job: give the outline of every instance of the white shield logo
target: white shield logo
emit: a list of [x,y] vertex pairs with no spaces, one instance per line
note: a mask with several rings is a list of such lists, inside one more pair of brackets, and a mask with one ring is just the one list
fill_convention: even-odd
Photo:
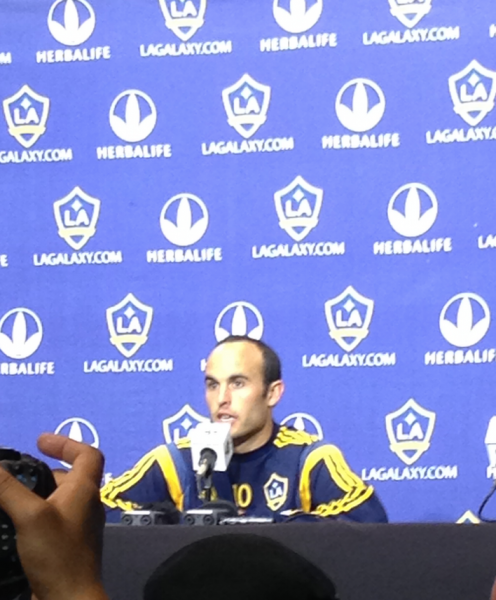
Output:
[[431,228],[437,218],[438,210],[438,204],[436,196],[430,188],[420,183],[410,183],[399,188],[390,199],[387,211],[389,221],[393,229],[398,233],[406,237],[416,237],[424,234]]
[[222,91],[223,104],[228,118],[228,124],[234,128],[241,136],[247,139],[254,135],[257,130],[265,123],[270,102],[271,88],[256,81],[249,75],[245,73],[236,83]]
[[475,294],[466,292],[456,295],[449,300],[443,308],[440,315],[439,324],[441,333],[449,343],[461,348],[469,347],[479,342],[484,337],[488,330],[490,325],[490,311],[488,306],[484,299]]
[[405,26],[409,28],[412,28],[419,23],[421,19],[429,13],[431,9],[432,0],[389,0],[391,14],[395,17]]
[[54,213],[59,235],[75,250],[81,249],[96,232],[96,226],[98,221],[101,203],[99,199],[91,197],[87,194],[77,185],[68,195],[61,199],[54,202]]
[[[99,437],[96,428],[87,420],[80,418],[69,418],[62,422],[55,431],[56,434],[63,435],[78,442],[87,444],[94,448],[99,448]],[[71,468],[71,465],[63,461],[59,461],[67,468]]]
[[48,16],[48,26],[51,34],[57,41],[65,45],[74,46],[81,44],[87,40],[92,34],[94,30],[96,22],[96,18],[93,8],[87,0],[56,0],[51,7]]
[[196,411],[188,404],[186,404],[177,412],[174,415],[163,420],[163,431],[165,440],[167,444],[176,443],[181,439],[188,437],[190,432],[200,423],[205,422],[210,422],[210,419],[202,415]]
[[352,286],[348,286],[339,296],[329,300],[325,303],[325,312],[328,325],[330,337],[336,341],[341,348],[348,352],[354,350],[369,333],[369,329],[373,313],[374,301],[358,293]]
[[110,342],[128,359],[132,356],[147,342],[153,315],[153,308],[142,303],[130,292],[122,301],[106,310],[106,317],[108,328],[110,335]]
[[281,476],[275,473],[273,473],[263,487],[266,503],[270,510],[275,511],[279,510],[285,503],[288,495],[289,487],[289,479]]
[[273,14],[276,21],[281,28],[290,33],[296,34],[304,32],[313,27],[318,21],[322,13],[323,7],[323,0],[306,0],[273,0]]
[[223,340],[232,335],[247,336],[256,340],[260,340],[263,334],[264,325],[262,316],[259,310],[253,305],[247,302],[239,301],[230,304],[223,309],[217,318],[214,329],[216,338],[218,342]]
[[337,96],[335,106],[336,114],[342,125],[352,131],[361,133],[371,129],[377,125],[382,118],[385,111],[386,102],[384,94],[379,86],[374,82],[368,79],[358,78],[350,81],[342,87]]
[[187,41],[203,26],[207,3],[207,0],[159,0],[160,4],[165,20],[165,25],[178,37],[183,41]]
[[31,310],[24,308],[15,308],[6,313],[0,321],[0,350],[10,358],[22,360],[34,354],[40,345],[43,337],[43,329],[41,321],[37,315]]
[[24,85],[17,93],[3,101],[3,108],[9,134],[15,138],[24,148],[29,148],[34,145],[39,138],[45,133],[49,111],[50,99],[34,92],[28,85]]
[[488,427],[485,438],[485,443],[487,451],[489,461],[489,465],[487,469],[487,478],[496,478],[496,416],[493,416],[489,422]]
[[387,434],[389,439],[391,451],[397,455],[405,464],[411,465],[417,461],[430,447],[430,442],[434,429],[436,418],[436,414],[421,407],[414,399],[410,399],[398,410],[387,415],[385,419]]
[[463,70],[449,77],[449,88],[455,112],[470,125],[474,126],[478,125],[493,108],[495,104],[496,88],[496,72],[490,70],[484,67],[476,60],[472,60],[470,64]]
[[151,98],[142,91],[131,89],[123,92],[116,97],[112,103],[109,113],[109,120],[111,128],[118,137],[127,142],[133,143],[142,141],[150,135],[156,125],[157,117],[157,113],[156,108]]
[[199,241],[203,236],[207,230],[209,219],[207,208],[203,201],[195,195],[187,193],[182,193],[173,197],[166,202],[160,214],[160,225],[163,235],[172,243],[179,246],[189,246]]
[[284,230],[296,241],[302,241],[307,235],[318,223],[318,218],[321,208],[323,200],[323,190],[312,185],[305,181],[302,176],[297,176],[289,185],[273,194],[280,227]]
[[293,428],[298,431],[302,431],[310,434],[316,436],[318,440],[322,440],[324,436],[322,427],[316,418],[306,413],[297,412],[299,413],[293,413],[282,420],[281,425]]

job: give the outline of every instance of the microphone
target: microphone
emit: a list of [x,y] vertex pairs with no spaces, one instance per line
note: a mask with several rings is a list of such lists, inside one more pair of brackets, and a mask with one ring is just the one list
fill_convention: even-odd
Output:
[[198,477],[209,477],[213,471],[226,471],[233,453],[233,444],[230,432],[230,423],[209,423],[204,422],[197,425],[195,429],[190,432],[192,459],[193,467]]

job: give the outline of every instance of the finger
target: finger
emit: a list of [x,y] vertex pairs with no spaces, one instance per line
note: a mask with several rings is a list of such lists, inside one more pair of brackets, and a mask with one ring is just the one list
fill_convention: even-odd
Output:
[[63,469],[53,469],[52,472],[53,475],[57,486],[60,486],[64,478],[68,475],[68,471],[67,471]]
[[72,470],[67,476],[72,478],[89,477],[99,486],[102,477],[104,460],[102,453],[88,445],[78,442],[64,436],[46,433],[41,435],[38,439],[38,448],[45,454],[51,457],[68,463],[72,465]]
[[31,514],[38,509],[44,504],[43,500],[29,490],[14,477],[7,472],[3,467],[0,467],[0,508],[4,510],[10,517],[17,528],[24,515]]

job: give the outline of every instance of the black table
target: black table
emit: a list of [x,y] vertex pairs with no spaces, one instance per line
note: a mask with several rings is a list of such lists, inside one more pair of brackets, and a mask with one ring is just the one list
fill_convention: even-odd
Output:
[[204,537],[235,532],[250,532],[276,539],[301,554],[325,571],[335,583],[342,600],[489,600],[490,590],[496,575],[496,525],[442,524],[437,525],[409,524],[370,525],[335,522],[317,524],[297,524],[203,527],[172,526],[136,527],[110,525],[106,527],[104,558],[104,579],[106,588],[112,600],[140,600],[143,586],[151,572],[170,555],[187,544]]

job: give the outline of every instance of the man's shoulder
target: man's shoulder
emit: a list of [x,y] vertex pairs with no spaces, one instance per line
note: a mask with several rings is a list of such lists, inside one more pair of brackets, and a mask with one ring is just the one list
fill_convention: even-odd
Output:
[[273,443],[278,449],[287,448],[298,448],[301,450],[311,447],[316,447],[319,443],[319,436],[307,433],[309,432],[297,430],[293,428],[284,426],[280,426],[274,439]]

